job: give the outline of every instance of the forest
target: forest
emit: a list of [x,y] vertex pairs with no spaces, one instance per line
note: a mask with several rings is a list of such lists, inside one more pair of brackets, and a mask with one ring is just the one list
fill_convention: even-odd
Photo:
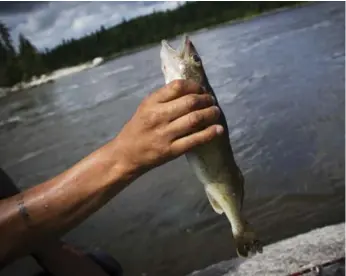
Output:
[[216,1],[204,2],[187,2],[181,5],[176,9],[159,12],[155,11],[151,14],[134,18],[128,21],[124,20],[119,24],[108,28],[102,26],[96,31],[78,39],[63,40],[60,44],[50,49],[39,50],[34,46],[35,42],[30,40],[22,34],[19,35],[19,46],[15,47],[8,28],[4,23],[0,21],[0,87],[10,87],[17,83],[30,80],[34,76],[39,76],[53,71],[60,68],[76,65],[87,62],[98,56],[108,59],[114,58],[126,51],[158,42],[163,39],[172,38],[185,32],[189,32],[227,22],[233,20],[253,16],[271,10],[288,6],[295,6],[303,2],[249,2],[245,1],[237,2],[220,2]]

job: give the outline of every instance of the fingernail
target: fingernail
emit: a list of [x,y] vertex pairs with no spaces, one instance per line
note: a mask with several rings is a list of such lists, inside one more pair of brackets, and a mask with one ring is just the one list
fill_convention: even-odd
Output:
[[221,125],[217,125],[216,128],[217,135],[218,134],[222,134],[224,129],[223,128]]

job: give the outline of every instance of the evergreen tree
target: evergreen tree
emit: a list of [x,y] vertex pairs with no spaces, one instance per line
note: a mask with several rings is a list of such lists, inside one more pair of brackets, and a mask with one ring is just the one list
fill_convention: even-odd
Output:
[[101,56],[110,59],[117,56],[122,52],[153,43],[156,43],[163,39],[168,39],[185,32],[190,32],[246,16],[257,14],[264,11],[285,6],[293,6],[301,2],[243,2],[197,1],[180,4],[176,10],[156,11],[152,14],[130,19],[123,18],[118,25],[108,28],[101,26],[98,30],[79,39],[65,39],[58,45],[51,49],[46,49],[40,52],[22,33],[19,37],[19,52],[16,54],[7,26],[0,21],[0,86],[10,86],[22,80],[28,80],[33,77],[64,67],[71,66],[90,61],[97,56]]
[[41,54],[38,51],[34,45],[22,34],[20,34],[19,37],[19,58],[21,67],[24,73],[23,76],[23,80],[27,81],[28,80],[32,77],[41,75],[44,71]]
[[15,52],[8,27],[2,22],[0,20],[0,41],[2,44],[2,46],[6,48],[7,54],[9,56],[15,56]]
[[17,57],[10,35],[9,30],[4,23],[0,21],[0,86],[9,86],[14,84],[20,81],[22,76],[22,72],[19,66]]

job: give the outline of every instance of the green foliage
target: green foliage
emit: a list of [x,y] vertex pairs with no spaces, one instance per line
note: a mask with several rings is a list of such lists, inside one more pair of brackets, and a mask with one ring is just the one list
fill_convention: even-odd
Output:
[[44,66],[42,55],[35,47],[30,41],[21,34],[19,36],[19,49],[17,53],[11,39],[8,28],[6,27],[4,23],[0,22],[0,86],[8,87],[20,82],[30,80],[34,76],[38,76],[42,74],[48,70]]
[[64,67],[75,65],[89,61],[98,56],[109,58],[116,56],[122,52],[131,50],[149,44],[156,43],[165,38],[171,38],[185,32],[190,32],[239,18],[251,16],[269,10],[287,6],[293,6],[300,2],[220,2],[216,1],[204,2],[188,2],[171,11],[155,12],[149,15],[138,17],[128,21],[124,20],[118,25],[108,28],[101,26],[99,30],[79,39],[64,40],[54,48],[39,52],[24,36],[20,35],[19,40],[19,53],[15,52],[8,30],[4,24],[0,22],[0,86],[13,84],[21,80],[27,80],[32,77]]
[[19,67],[17,60],[16,53],[13,46],[9,32],[8,28],[4,23],[0,22],[0,86],[9,86],[20,81],[22,77],[22,73]]
[[1,47],[6,51],[6,55],[9,57],[13,57],[15,56],[15,52],[12,41],[10,35],[9,30],[5,24],[1,22],[0,23],[0,37]]
[[22,79],[25,81],[29,80],[32,76],[38,76],[45,72],[46,71],[43,66],[42,56],[41,55],[36,48],[32,45],[30,41],[21,34],[19,36],[19,52],[18,56],[20,68],[21,68],[23,72]]

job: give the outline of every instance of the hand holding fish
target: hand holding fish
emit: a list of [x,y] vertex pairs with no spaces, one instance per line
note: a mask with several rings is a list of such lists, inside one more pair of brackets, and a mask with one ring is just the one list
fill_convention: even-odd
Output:
[[[192,81],[177,80],[169,83],[144,99],[133,116],[125,125],[116,138],[112,140],[82,159],[73,166],[55,177],[11,197],[0,200],[0,265],[35,251],[38,244],[47,244],[48,239],[59,237],[71,229],[105,204],[144,172],[168,161],[190,150],[194,147],[212,140],[223,133],[223,127],[216,124],[221,111],[216,107],[212,96],[204,93],[199,85]],[[40,254],[44,251],[41,247]]]
[[185,153],[194,147],[210,141],[216,136],[223,133],[223,127],[216,124],[220,114],[219,108],[214,105],[215,101],[212,96],[203,92],[201,87],[193,81],[181,80],[176,80],[169,83],[165,86],[157,91],[152,93],[144,99],[131,119],[123,128],[117,137],[114,142],[117,144],[118,154],[122,156],[127,168],[130,169],[138,176],[138,172],[143,173],[156,166],[160,165]]
[[[37,245],[44,244],[63,235],[104,205],[139,176],[149,170],[186,153],[188,161],[199,179],[204,185],[207,196],[214,210],[219,214],[225,213],[231,224],[238,255],[247,256],[249,252],[262,252],[262,246],[254,232],[241,213],[244,193],[243,186],[244,179],[234,159],[228,135],[227,122],[204,72],[201,60],[190,40],[185,37],[183,51],[179,53],[173,49],[164,41],[161,53],[162,64],[166,85],[148,96],[142,101],[134,115],[125,125],[115,138],[79,161],[75,165],[56,176],[40,184],[7,198],[0,200],[0,265],[8,263],[17,258],[38,251]],[[39,254],[45,251],[40,248]]]

